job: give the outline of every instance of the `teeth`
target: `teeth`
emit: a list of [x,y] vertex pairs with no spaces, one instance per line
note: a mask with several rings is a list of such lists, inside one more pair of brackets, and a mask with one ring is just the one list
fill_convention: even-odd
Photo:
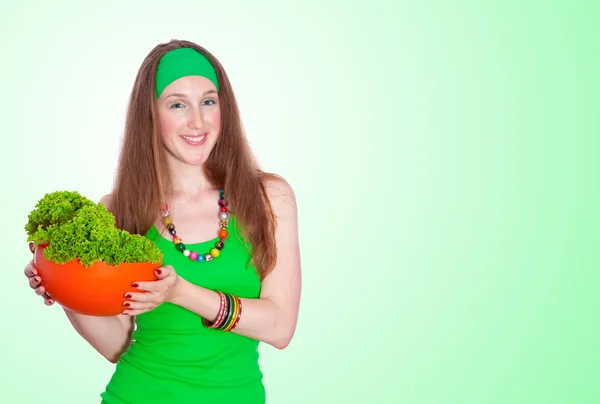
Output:
[[200,142],[204,139],[205,135],[201,135],[203,136],[193,136],[195,137],[187,136],[183,136],[183,137],[191,142],[195,143],[199,143]]

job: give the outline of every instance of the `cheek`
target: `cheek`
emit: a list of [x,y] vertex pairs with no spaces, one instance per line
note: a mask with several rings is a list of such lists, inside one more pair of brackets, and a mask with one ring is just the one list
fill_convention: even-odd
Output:
[[164,140],[170,137],[171,133],[176,132],[178,125],[178,124],[177,120],[163,116],[161,116],[159,120],[159,127],[161,136]]
[[220,110],[216,110],[216,111],[210,113],[207,118],[210,122],[211,127],[218,132],[220,130],[221,118]]

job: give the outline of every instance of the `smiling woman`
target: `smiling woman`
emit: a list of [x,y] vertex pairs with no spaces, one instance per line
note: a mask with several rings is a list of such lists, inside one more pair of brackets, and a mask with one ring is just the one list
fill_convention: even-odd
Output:
[[[148,237],[165,255],[154,282],[136,282],[124,297],[123,314],[113,317],[92,317],[64,310],[77,332],[108,360],[117,364],[115,372],[101,396],[103,404],[185,403],[183,402],[265,404],[266,394],[258,361],[258,343],[263,342],[283,350],[289,344],[295,332],[300,300],[301,278],[296,201],[291,186],[279,176],[261,171],[254,158],[242,130],[236,101],[225,71],[216,58],[205,49],[189,41],[172,40],[153,49],[142,63],[131,94],[124,137],[114,189],[101,200],[115,218],[117,228]],[[29,262],[25,271],[31,286],[49,305],[53,305],[33,264]]]

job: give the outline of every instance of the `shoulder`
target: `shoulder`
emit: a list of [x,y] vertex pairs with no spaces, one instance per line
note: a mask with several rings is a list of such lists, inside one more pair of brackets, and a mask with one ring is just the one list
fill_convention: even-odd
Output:
[[289,182],[280,176],[271,174],[265,175],[262,181],[266,195],[276,216],[287,215],[296,213],[297,205],[295,194],[293,189]]
[[104,205],[107,209],[108,211],[112,211],[112,194],[110,193],[103,196],[98,203],[100,203]]

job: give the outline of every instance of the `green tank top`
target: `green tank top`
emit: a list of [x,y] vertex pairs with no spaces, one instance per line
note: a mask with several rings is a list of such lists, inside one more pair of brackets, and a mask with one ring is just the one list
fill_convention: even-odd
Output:
[[[118,362],[114,373],[101,397],[103,404],[208,404],[219,403],[262,404],[266,402],[261,370],[258,363],[258,341],[234,333],[213,330],[204,326],[199,315],[170,303],[163,303],[152,311],[138,315],[131,345]],[[176,250],[172,241],[162,237],[154,225],[145,236],[154,241],[164,254],[163,265],[171,265],[181,277],[194,284],[210,289],[234,294],[244,298],[258,298],[260,293],[260,280],[254,266],[247,266],[251,255],[239,239],[239,231],[232,216],[228,229],[230,233],[219,257],[209,262],[198,262],[192,261]],[[186,245],[192,250],[202,253],[208,252],[219,239],[214,239],[206,242]]]

